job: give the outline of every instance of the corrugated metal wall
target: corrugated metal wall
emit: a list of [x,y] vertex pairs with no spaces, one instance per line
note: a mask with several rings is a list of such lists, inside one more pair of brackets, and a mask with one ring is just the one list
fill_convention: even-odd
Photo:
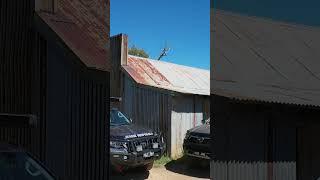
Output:
[[270,106],[245,103],[229,100],[225,98],[216,97],[212,103],[212,115],[214,118],[211,127],[211,136],[213,139],[212,149],[214,158],[211,164],[211,176],[213,179],[226,180],[237,180],[241,179],[250,180],[280,180],[281,179],[296,180],[296,132],[294,115],[284,108]]
[[156,131],[160,131],[164,134],[164,138],[168,145],[170,134],[170,126],[169,122],[171,121],[171,112],[172,96],[165,91],[162,92],[149,88],[140,87],[130,79],[124,75],[123,80],[124,78],[123,92],[122,111],[132,118],[134,123],[136,123],[142,126],[150,128]]
[[273,163],[271,169],[272,167],[272,173],[267,173],[270,172],[268,163],[264,162],[237,162],[233,161],[229,162],[221,162],[218,161],[211,163],[211,179],[228,180],[296,180],[296,162],[281,162]]
[[210,101],[209,97],[205,97],[194,95],[185,95],[178,93],[174,96],[172,92],[155,88],[138,85],[125,75],[124,75],[122,111],[132,118],[134,123],[150,128],[154,130],[159,130],[164,133],[167,146],[167,152],[170,156],[175,158],[182,155],[182,146],[186,131],[191,128],[201,124],[203,119],[208,118],[210,109],[209,107]]
[[[33,90],[32,83],[36,74],[33,70],[35,61],[33,61],[33,42],[34,34],[32,29],[33,13],[34,5],[32,0],[26,0],[22,1],[18,0],[1,0],[0,3],[0,113],[21,114],[33,114],[33,106],[37,103],[32,100]],[[37,134],[39,129],[26,127],[24,128],[8,128],[0,127],[0,141],[5,141],[14,144],[20,145],[32,152],[37,156],[39,156],[39,143]]]
[[171,151],[170,153],[172,158],[177,158],[183,154],[183,141],[185,137],[186,132],[190,129],[199,125],[201,125],[204,119],[208,118],[210,108],[207,107],[209,103],[209,97],[200,96],[196,95],[190,95],[176,94],[173,98],[173,105],[171,119]]
[[[79,60],[62,44],[47,44],[46,35],[33,32],[33,0],[28,1],[12,0],[0,0],[0,7],[0,113],[33,114],[37,116],[38,120],[37,127],[12,127],[8,128],[0,127],[0,140],[21,146],[43,161],[56,176],[63,180],[75,179],[95,179],[104,180],[108,179],[109,123],[109,73],[95,70],[90,70],[80,65]],[[49,40],[56,43],[58,38]]]
[[75,179],[84,180],[90,179],[105,180],[108,176],[108,159],[107,153],[109,149],[108,136],[109,128],[108,124],[109,104],[109,73],[100,71],[86,69],[86,67],[80,67],[77,63],[78,59],[64,52],[65,50],[60,48],[55,44],[48,44],[47,87],[46,138],[46,155],[45,162],[61,180]]
[[31,91],[31,77],[32,79],[31,62],[33,42],[32,40],[33,36],[31,27],[33,11],[32,1],[26,0],[22,1],[18,0],[1,0],[0,3],[0,112],[17,113],[25,114],[31,111],[30,107],[31,103],[30,95]]

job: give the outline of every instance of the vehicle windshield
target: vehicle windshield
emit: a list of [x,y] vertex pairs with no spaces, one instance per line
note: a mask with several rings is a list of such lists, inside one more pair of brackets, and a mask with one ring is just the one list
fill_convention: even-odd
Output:
[[125,125],[129,125],[131,123],[130,121],[124,114],[117,110],[111,110],[110,113],[110,125],[113,126]]
[[43,167],[25,153],[21,152],[0,152],[0,179],[21,180],[55,180]]

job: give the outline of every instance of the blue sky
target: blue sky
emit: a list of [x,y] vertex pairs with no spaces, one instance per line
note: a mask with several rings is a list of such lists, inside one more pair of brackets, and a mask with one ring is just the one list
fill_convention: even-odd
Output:
[[320,0],[310,0],[306,1],[300,0],[214,0],[216,1],[210,0],[214,2],[210,6],[216,8],[249,15],[265,17],[281,21],[289,22],[314,26],[320,26]]
[[151,58],[155,59],[160,55],[161,49],[165,46],[165,42],[167,42],[168,47],[172,48],[168,55],[161,60],[205,69],[210,69],[210,0],[150,0],[111,0],[111,36],[121,33],[129,34],[129,47],[133,44],[140,48],[144,48]]

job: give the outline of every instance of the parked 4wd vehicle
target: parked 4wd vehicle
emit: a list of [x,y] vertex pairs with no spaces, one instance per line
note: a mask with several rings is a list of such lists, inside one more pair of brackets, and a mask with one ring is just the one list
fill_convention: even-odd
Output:
[[21,149],[11,145],[3,143],[0,143],[0,179],[21,180],[56,180],[50,172],[38,161],[34,158],[28,153]]
[[194,157],[204,159],[210,159],[211,155],[210,144],[211,140],[210,135],[210,119],[206,120],[204,124],[193,128],[187,131],[184,141],[183,147],[185,155],[192,157]]
[[111,167],[118,172],[122,172],[126,169],[134,167],[142,167],[146,170],[150,170],[152,167],[155,160],[160,158],[163,154],[165,150],[165,144],[163,138],[159,132],[153,132],[152,130],[138,126],[132,123],[132,120],[124,115],[123,113],[116,109],[111,109],[110,114],[110,157]]

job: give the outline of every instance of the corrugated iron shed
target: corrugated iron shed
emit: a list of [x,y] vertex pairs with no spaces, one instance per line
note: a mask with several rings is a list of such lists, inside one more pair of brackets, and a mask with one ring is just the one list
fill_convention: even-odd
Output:
[[187,94],[208,95],[210,94],[210,72],[207,70],[199,69],[171,63],[138,57],[129,55],[128,58],[128,64],[121,67],[134,79],[136,83],[140,84],[159,88],[178,92]]
[[[60,0],[59,3],[59,8],[56,14],[41,12],[36,12],[48,25],[63,41],[80,59],[87,67],[97,69],[110,71],[111,67],[111,64],[108,60],[108,55],[109,53],[107,49],[108,41],[108,35],[106,29],[107,20],[104,20],[103,15],[100,15],[91,8],[89,7],[95,7],[93,3],[87,6],[81,1],[75,0],[74,1]],[[101,12],[107,12],[102,6]]]
[[244,16],[217,10],[211,14],[211,20],[213,25],[211,28],[213,49],[212,50],[212,62],[211,93],[214,94],[244,100],[254,100],[270,102],[320,106],[320,64],[319,60],[320,54],[320,28],[284,23],[261,18]]

